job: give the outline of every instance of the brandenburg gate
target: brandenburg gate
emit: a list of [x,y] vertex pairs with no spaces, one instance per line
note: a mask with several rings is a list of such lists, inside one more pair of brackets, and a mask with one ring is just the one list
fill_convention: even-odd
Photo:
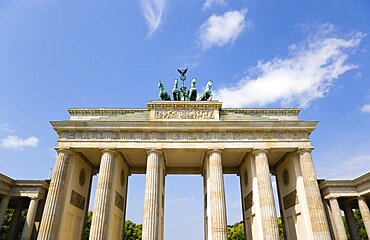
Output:
[[303,121],[298,119],[299,109],[224,109],[219,101],[153,101],[147,103],[148,109],[69,109],[70,121],[53,121],[52,124],[59,137],[56,162],[42,219],[38,239],[80,239],[87,212],[92,178],[95,173],[99,172],[94,204],[90,239],[122,239],[126,207],[128,176],[132,174],[146,174],[145,198],[143,224],[143,240],[163,239],[165,180],[167,174],[201,174],[204,179],[204,210],[205,240],[227,239],[226,211],[223,174],[239,174],[242,193],[242,209],[247,239],[278,239],[277,217],[271,181],[271,174],[276,176],[281,211],[287,236],[291,239],[330,239],[328,225],[316,178],[311,155],[312,148],[309,137],[310,133],[315,129],[317,122]]
[[329,228],[315,173],[311,154],[312,148],[309,137],[318,122],[298,120],[299,109],[262,109],[222,108],[222,102],[212,101],[205,95],[206,101],[193,101],[180,98],[176,101],[152,101],[147,103],[147,109],[116,109],[104,108],[82,109],[69,109],[70,120],[50,122],[58,135],[57,157],[46,201],[38,236],[38,240],[65,239],[81,239],[87,212],[93,174],[99,173],[94,202],[90,239],[108,240],[122,239],[126,210],[128,177],[132,174],[146,174],[142,240],[164,240],[164,218],[165,180],[167,174],[201,174],[204,180],[204,226],[206,240],[227,240],[227,217],[223,174],[237,174],[240,178],[243,217],[246,239],[279,239],[276,209],[271,180],[272,174],[276,177],[279,206],[287,239],[331,239]]

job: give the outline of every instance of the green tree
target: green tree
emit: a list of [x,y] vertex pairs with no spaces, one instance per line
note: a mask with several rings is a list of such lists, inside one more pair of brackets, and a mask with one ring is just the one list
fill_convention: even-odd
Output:
[[[0,240],[4,240],[7,239],[8,232],[10,228],[11,223],[14,211],[14,209],[8,208],[6,211],[3,222],[0,232]],[[27,209],[23,209],[21,213],[21,215],[16,232],[16,235],[18,239],[22,236],[21,235],[26,217],[27,213]]]
[[[359,209],[355,209],[354,214],[355,221],[358,229],[360,239],[363,240],[368,240],[368,238],[364,224],[360,213]],[[349,239],[351,239],[349,229],[347,223],[347,222],[344,216],[342,218],[344,222],[346,232],[348,240]]]
[[228,235],[228,239],[231,240],[244,240],[244,225],[242,221],[240,222],[238,222],[233,225],[231,225],[227,226]]
[[126,220],[125,222],[124,235],[124,239],[127,240],[141,240],[142,238],[142,224],[136,224],[129,220]]
[[280,240],[284,240],[284,231],[283,229],[282,220],[280,216],[277,221],[278,221],[278,226],[279,236]]
[[88,240],[89,238],[90,231],[92,218],[92,211],[89,211],[87,217],[84,229],[83,238],[84,240]]
[[[244,240],[244,225],[242,221],[240,222],[238,222],[233,225],[230,225],[227,227],[228,231],[228,239],[231,240]],[[284,234],[283,230],[282,221],[280,217],[278,219],[278,227],[280,240],[284,240]]]

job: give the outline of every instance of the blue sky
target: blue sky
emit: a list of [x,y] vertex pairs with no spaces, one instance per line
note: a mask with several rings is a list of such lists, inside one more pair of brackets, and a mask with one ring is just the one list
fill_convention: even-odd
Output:
[[[370,170],[370,55],[369,51],[370,1],[268,1],[239,1],[217,0],[190,1],[146,0],[134,1],[56,0],[1,0],[0,8],[0,172],[14,178],[41,179],[47,178],[55,160],[54,146],[58,140],[48,121],[68,119],[67,107],[145,107],[147,101],[156,99],[158,94],[157,83],[160,79],[169,90],[178,76],[176,68],[189,67],[188,78],[196,77],[199,90],[210,79],[214,81],[215,98],[224,102],[224,106],[243,107],[302,107],[301,119],[321,121],[311,139],[316,149],[313,154],[318,178],[353,178]],[[203,239],[202,184],[200,176],[169,176],[167,180],[166,197],[166,239]],[[140,223],[142,216],[144,181],[143,176],[131,176],[127,218]],[[228,210],[228,222],[231,224],[241,219],[238,179],[234,176],[225,176]],[[181,227],[180,222],[188,228]]]

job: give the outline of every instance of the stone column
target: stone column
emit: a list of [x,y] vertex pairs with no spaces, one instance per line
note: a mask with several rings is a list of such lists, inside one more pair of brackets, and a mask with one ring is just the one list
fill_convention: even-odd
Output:
[[5,214],[8,207],[9,201],[10,200],[9,196],[5,196],[1,199],[0,208],[0,229],[1,229]]
[[108,223],[110,208],[110,197],[115,194],[111,192],[112,187],[113,175],[115,152],[107,149],[102,151],[102,154],[97,185],[96,190],[96,194],[94,204],[93,214],[89,240],[99,240],[108,238]]
[[21,203],[17,203],[15,207],[11,223],[10,228],[8,234],[8,236],[9,240],[15,240],[17,236],[16,237],[17,229],[19,222],[22,210],[22,206]]
[[334,224],[336,231],[336,238],[339,240],[347,240],[347,237],[344,224],[340,210],[338,202],[336,198],[331,198],[329,199],[330,207],[332,212],[334,223]]
[[142,240],[160,240],[160,210],[161,212],[160,205],[161,198],[160,193],[160,160],[161,152],[157,150],[153,149],[147,151],[146,181],[144,203],[144,214],[143,219]]
[[263,149],[252,151],[255,156],[255,165],[256,173],[258,188],[258,196],[260,208],[261,219],[263,226],[260,227],[263,229],[263,235],[264,239],[279,239],[279,235],[277,221],[276,212],[272,187],[271,179],[267,154],[268,150]]
[[60,217],[62,214],[62,206],[64,202],[65,196],[65,184],[67,176],[68,171],[69,157],[71,152],[65,149],[58,149],[57,152],[57,157],[52,177],[50,184],[44,209],[42,219],[38,236],[38,240],[44,240],[57,239],[58,234],[60,226],[59,223]]
[[24,224],[23,231],[22,230],[21,240],[29,240],[31,237],[32,232],[34,224],[34,222],[37,210],[39,199],[37,198],[31,198],[31,199],[27,213],[26,220]]
[[319,189],[314,167],[311,154],[312,149],[304,148],[297,151],[299,158],[306,195],[313,235],[314,239],[318,239],[322,240],[327,239],[331,239],[330,233],[321,196]]
[[226,209],[226,205],[224,185],[223,170],[221,154],[221,150],[212,150],[208,152],[208,156],[206,165],[207,185],[207,194],[208,202],[207,206],[209,214],[208,219],[208,233],[207,231],[208,239],[206,240],[227,240],[227,226]]
[[369,240],[370,238],[370,213],[369,208],[364,197],[360,196],[358,199],[358,203],[361,214],[364,224]]
[[353,211],[351,205],[345,205],[344,208],[345,217],[347,222],[348,228],[350,232],[351,239],[354,240],[359,240],[359,234],[356,222],[354,216]]

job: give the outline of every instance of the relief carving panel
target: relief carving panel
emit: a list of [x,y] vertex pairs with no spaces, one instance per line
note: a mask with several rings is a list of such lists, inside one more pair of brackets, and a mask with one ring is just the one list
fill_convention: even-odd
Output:
[[210,109],[174,109],[170,108],[172,109],[165,109],[155,110],[154,117],[156,119],[215,119],[214,110]]
[[84,210],[85,202],[85,197],[84,197],[80,194],[73,190],[72,191],[70,200],[70,204],[82,210]]

